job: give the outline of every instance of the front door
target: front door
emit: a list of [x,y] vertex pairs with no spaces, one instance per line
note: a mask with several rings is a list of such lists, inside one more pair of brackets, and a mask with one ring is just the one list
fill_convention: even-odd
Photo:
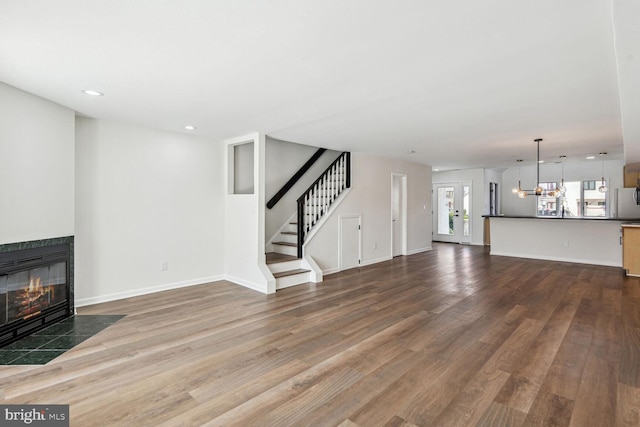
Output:
[[438,241],[460,243],[461,241],[464,214],[460,194],[460,183],[449,183],[445,184],[433,184],[433,204],[434,208],[433,215],[433,240]]

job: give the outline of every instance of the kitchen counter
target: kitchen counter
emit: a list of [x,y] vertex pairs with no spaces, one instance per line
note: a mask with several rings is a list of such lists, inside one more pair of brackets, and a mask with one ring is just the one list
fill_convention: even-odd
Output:
[[499,215],[501,216],[486,216],[490,222],[490,234],[491,254],[496,255],[590,264],[622,267],[623,256],[620,235],[622,225],[640,224],[639,218],[583,218],[571,217],[559,218]]
[[561,218],[562,217],[551,217],[529,216],[507,215],[483,215],[483,217],[488,218],[500,218],[523,219],[550,220],[585,221],[612,221],[628,223],[636,223],[640,228],[640,218],[624,218],[596,217],[569,217],[569,216]]

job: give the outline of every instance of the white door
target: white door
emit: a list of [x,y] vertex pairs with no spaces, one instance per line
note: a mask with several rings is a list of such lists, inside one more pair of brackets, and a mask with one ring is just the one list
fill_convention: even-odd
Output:
[[392,209],[391,213],[392,221],[391,227],[392,235],[392,256],[394,257],[406,254],[406,175],[396,174],[392,174],[392,186],[391,203]]
[[446,184],[433,184],[433,204],[434,208],[433,215],[434,220],[433,229],[433,240],[438,241],[461,243],[461,230],[462,226],[461,217],[462,206],[460,206],[460,183],[448,183]]
[[360,216],[352,215],[347,216],[340,216],[340,270],[344,270],[360,266],[361,241],[360,237],[361,231],[360,220]]
[[471,187],[469,183],[454,182],[433,184],[433,240],[438,241],[458,243],[471,243],[471,207],[470,203],[471,197]]

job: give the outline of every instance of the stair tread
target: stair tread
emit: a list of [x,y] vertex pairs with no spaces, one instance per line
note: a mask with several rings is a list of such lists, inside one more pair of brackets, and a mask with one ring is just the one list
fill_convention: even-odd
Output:
[[300,259],[295,256],[284,254],[273,252],[268,252],[270,253],[266,253],[266,264],[273,264],[292,261],[296,261]]
[[297,243],[293,243],[280,241],[278,242],[273,242],[273,244],[287,246],[293,247],[297,247]]
[[285,231],[281,232],[281,234],[292,235],[297,235],[298,233],[296,232],[288,231]]
[[310,270],[299,268],[301,269],[297,269],[285,271],[277,273],[273,273],[274,278],[278,278],[285,277],[298,274],[311,272],[310,271]]

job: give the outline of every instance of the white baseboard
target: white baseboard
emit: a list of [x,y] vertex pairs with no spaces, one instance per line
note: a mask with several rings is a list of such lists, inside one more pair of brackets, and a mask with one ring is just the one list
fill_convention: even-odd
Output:
[[413,255],[419,253],[425,252],[433,250],[433,247],[431,246],[427,247],[421,248],[407,251],[407,255]]
[[504,253],[493,251],[490,251],[490,255],[513,257],[543,260],[563,262],[569,262],[573,263],[586,264],[606,266],[615,267],[622,267],[622,262],[611,262],[599,260],[569,258],[549,256],[531,254],[513,253]]
[[208,277],[166,284],[122,292],[114,293],[93,297],[78,299],[75,300],[75,306],[79,307],[118,300],[138,296],[169,290],[198,285],[224,280],[226,278],[222,275],[218,275]]
[[339,267],[334,267],[336,268],[323,269],[322,271],[324,276],[337,273],[341,271]]
[[360,267],[366,266],[374,264],[381,262],[387,261],[392,259],[392,257],[388,256],[384,256],[386,257],[382,257],[375,259],[365,261],[360,264]]
[[258,283],[254,283],[231,275],[225,275],[223,279],[235,284],[266,294],[268,293],[264,287],[264,286]]

